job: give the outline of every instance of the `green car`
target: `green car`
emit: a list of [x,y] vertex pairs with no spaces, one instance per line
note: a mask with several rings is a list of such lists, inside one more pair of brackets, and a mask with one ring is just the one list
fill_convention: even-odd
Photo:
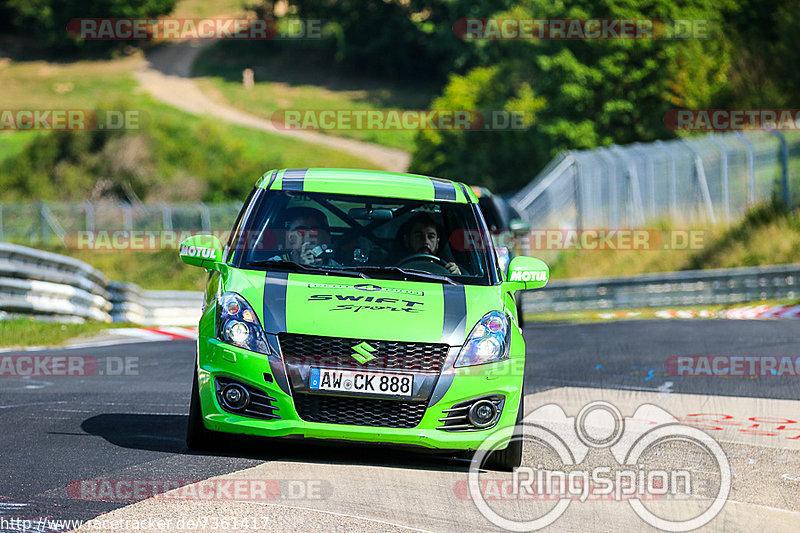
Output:
[[231,434],[408,445],[455,454],[478,450],[483,440],[500,432],[503,442],[512,444],[489,455],[492,468],[511,469],[521,462],[521,441],[509,439],[522,414],[525,344],[516,318],[515,291],[545,286],[550,269],[538,258],[514,257],[506,274],[501,268],[475,194],[462,183],[410,174],[346,169],[289,169],[266,172],[250,194],[225,245],[212,235],[196,235],[181,243],[181,260],[209,271],[199,334],[187,438],[189,449],[213,449]]

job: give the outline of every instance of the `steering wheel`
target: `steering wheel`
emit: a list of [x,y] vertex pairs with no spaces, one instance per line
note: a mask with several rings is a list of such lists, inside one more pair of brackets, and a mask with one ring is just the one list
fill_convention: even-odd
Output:
[[408,256],[399,261],[397,265],[399,267],[411,266],[412,264],[417,269],[426,271],[434,274],[451,275],[451,272],[446,268],[447,262],[441,258],[435,255],[424,253],[417,253]]

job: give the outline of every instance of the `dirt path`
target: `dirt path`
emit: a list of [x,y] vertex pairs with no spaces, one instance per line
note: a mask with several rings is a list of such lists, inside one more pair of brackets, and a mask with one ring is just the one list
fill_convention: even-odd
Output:
[[157,99],[181,110],[197,115],[208,115],[233,124],[257,129],[311,143],[325,146],[355,155],[373,162],[391,171],[406,171],[410,161],[410,154],[400,150],[360,141],[331,136],[316,132],[283,130],[278,129],[269,121],[252,115],[232,107],[214,101],[203,93],[190,77],[192,64],[203,48],[209,45],[213,41],[188,41],[165,45],[150,52],[147,57],[147,63],[136,72],[136,78],[144,89]]

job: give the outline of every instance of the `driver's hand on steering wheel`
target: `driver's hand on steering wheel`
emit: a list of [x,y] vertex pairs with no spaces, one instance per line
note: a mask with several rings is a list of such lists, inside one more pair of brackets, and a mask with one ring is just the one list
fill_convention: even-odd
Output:
[[461,275],[462,273],[459,267],[456,263],[452,262],[448,262],[445,266],[451,274],[457,275]]

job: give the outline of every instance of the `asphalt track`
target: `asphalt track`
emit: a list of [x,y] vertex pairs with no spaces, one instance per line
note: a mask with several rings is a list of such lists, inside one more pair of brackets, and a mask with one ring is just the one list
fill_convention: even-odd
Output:
[[[49,531],[64,529],[51,520],[95,520],[83,530],[203,531],[412,530],[452,531],[496,529],[464,495],[468,461],[386,448],[323,446],[293,442],[268,445],[258,439],[240,441],[225,454],[209,455],[188,453],[183,442],[194,350],[192,341],[172,341],[35,352],[90,356],[98,360],[98,373],[85,377],[20,378],[0,376],[0,531]],[[733,470],[733,488],[722,513],[705,529],[723,531],[798,531],[800,518],[800,438],[800,379],[790,376],[751,378],[683,378],[665,374],[664,361],[672,355],[797,355],[800,329],[795,321],[653,320],[587,324],[531,324],[525,331],[528,348],[526,375],[527,411],[554,402],[572,417],[589,401],[608,400],[628,416],[644,403],[656,404],[680,419],[693,420],[721,443]],[[80,480],[203,480],[216,476],[237,480],[267,480],[280,491],[270,502],[180,500],[116,498],[107,502],[74,490]],[[588,501],[574,504],[549,528],[555,531],[587,530],[652,529],[631,512],[627,502]],[[98,520],[134,518],[151,518],[149,523],[133,528],[113,527]],[[107,375],[125,357],[137,367],[127,375]],[[543,458],[526,446],[524,464],[534,466]],[[151,519],[177,520],[181,517],[202,520],[197,524],[170,522],[159,524]],[[586,461],[602,463],[604,458],[590,455]]]

